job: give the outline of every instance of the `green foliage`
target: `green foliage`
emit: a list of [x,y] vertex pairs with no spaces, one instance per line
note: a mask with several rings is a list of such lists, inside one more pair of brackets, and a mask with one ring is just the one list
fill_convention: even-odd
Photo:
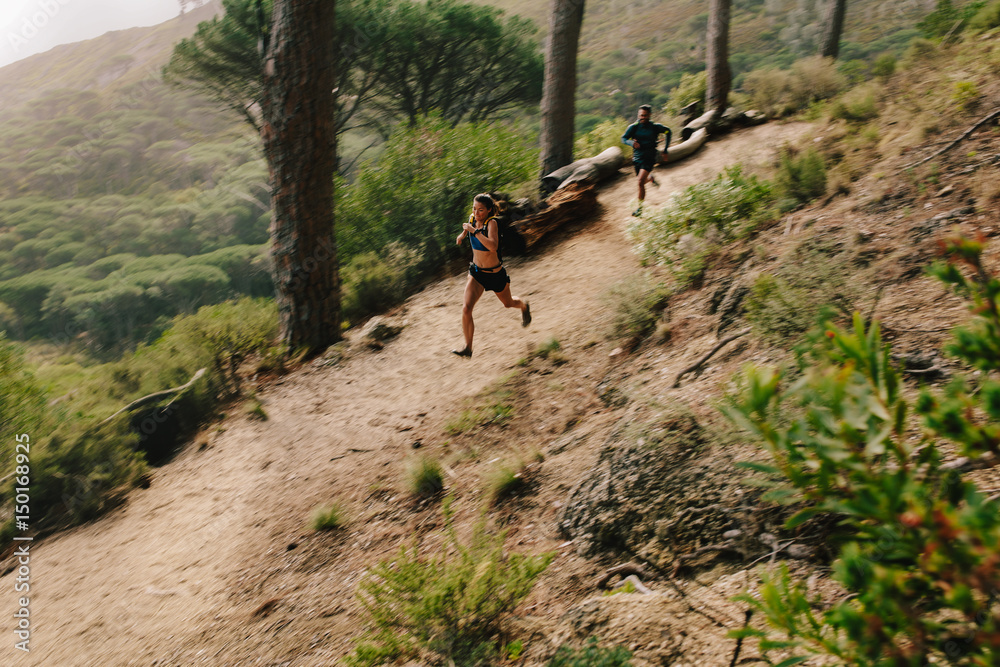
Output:
[[849,306],[857,296],[857,289],[849,274],[851,256],[835,244],[813,239],[800,244],[791,253],[795,260],[772,274],[763,273],[754,281],[746,302],[746,318],[753,326],[756,335],[782,345],[788,345],[812,327],[819,316],[832,317],[834,305],[849,313]]
[[492,505],[496,505],[511,496],[516,494],[524,489],[527,483],[526,474],[528,462],[519,457],[512,460],[500,462],[494,466],[486,476],[485,481],[486,490],[485,495],[487,502]]
[[328,530],[332,530],[343,527],[347,521],[345,508],[339,503],[332,503],[332,504],[321,506],[316,508],[313,513],[310,520],[310,528],[315,531]]
[[678,86],[671,92],[669,101],[666,107],[671,113],[680,114],[682,108],[694,102],[699,103],[700,108],[704,109],[707,81],[707,73],[703,71],[696,73],[688,73],[683,75]]
[[[741,165],[735,165],[720,173],[714,180],[690,187],[672,197],[666,204],[631,223],[628,228],[628,234],[645,262],[681,268],[685,259],[711,245],[747,235],[769,216],[773,197],[771,185],[753,176],[744,176]],[[681,272],[690,274],[690,270]]]
[[6,335],[0,330],[0,451],[8,462],[12,458],[14,435],[33,430],[42,420],[45,413],[45,394],[24,362],[23,353],[13,344],[8,341]]
[[952,95],[952,99],[962,111],[967,111],[976,104],[980,95],[978,88],[974,82],[968,81],[955,82]]
[[1000,0],[993,0],[993,1],[983,5],[969,21],[969,28],[976,32],[984,32],[1000,26]]
[[607,648],[599,648],[597,637],[591,637],[585,646],[575,649],[565,645],[560,647],[553,658],[549,662],[547,667],[629,667],[631,663],[631,652],[623,647]]
[[896,72],[897,60],[893,54],[886,53],[879,56],[875,61],[872,67],[872,74],[877,77],[884,79],[891,77]]
[[444,489],[443,471],[441,463],[427,455],[412,457],[407,466],[407,486],[414,495],[425,498],[433,497]]
[[781,153],[779,170],[775,178],[776,190],[785,203],[780,208],[790,210],[808,202],[825,194],[826,188],[826,173],[824,160],[813,147],[797,155],[787,147]]
[[604,120],[587,133],[577,137],[574,143],[574,155],[579,158],[596,156],[609,147],[622,146],[621,137],[627,124],[624,120]]
[[432,119],[410,127],[401,127],[393,136],[377,164],[368,164],[352,187],[339,189],[337,237],[342,262],[366,252],[381,252],[392,243],[417,251],[421,259],[420,271],[437,271],[445,260],[462,256],[464,249],[456,246],[455,240],[470,209],[472,196],[479,191],[499,191],[528,179],[537,169],[537,152],[524,137],[501,124],[464,124],[452,127],[440,119]]
[[[805,596],[803,584],[792,582],[786,569],[765,578],[759,596],[747,595],[740,598],[764,613],[778,635],[752,629],[736,633],[759,637],[761,651],[791,651],[799,662],[809,653],[831,655],[847,665],[925,665],[928,661],[964,665],[996,664],[1000,625],[994,599],[1000,579],[995,557],[1000,545],[1000,508],[954,470],[943,468],[939,440],[951,441],[960,455],[976,457],[1000,448],[1000,384],[984,375],[976,388],[959,379],[942,394],[924,388],[915,406],[922,417],[926,435],[918,441],[909,435],[907,415],[910,410],[887,344],[883,344],[877,322],[867,326],[856,314],[852,332],[830,326],[815,337],[813,349],[800,360],[801,378],[787,383],[779,371],[748,367],[744,392],[726,410],[729,417],[761,440],[773,459],[770,465],[753,464],[753,468],[785,480],[770,495],[805,504],[786,524],[790,529],[821,512],[839,516],[845,536],[833,569],[835,578],[850,594],[823,610]],[[976,368],[995,370],[1000,366],[1000,280],[983,269],[981,244],[957,237],[944,242],[950,261],[936,266],[932,272],[973,303],[974,320],[959,331],[949,351]],[[963,263],[972,270],[971,278],[958,269]]]
[[[408,0],[343,0],[338,4],[335,42],[339,45],[337,75],[336,133],[363,126],[386,130],[385,113],[397,120],[411,123],[436,112],[452,123],[487,120],[512,108],[540,101],[543,61],[533,37],[536,28],[530,21],[517,17],[504,17],[502,10],[454,0],[415,2]],[[257,49],[258,30],[254,0],[224,0],[225,13],[199,25],[196,35],[177,44],[169,64],[164,69],[164,79],[206,94],[236,112],[257,130],[262,122],[257,111],[263,94],[259,74],[263,67]],[[264,4],[265,15],[270,17],[270,1]]]
[[778,117],[792,113],[804,108],[814,101],[832,98],[845,87],[846,81],[843,75],[839,73],[833,60],[815,56],[796,61],[789,69],[764,68],[753,70],[746,75],[743,86],[751,96],[754,106],[769,115]]
[[969,22],[986,4],[985,0],[977,0],[968,3],[959,8],[954,6],[951,0],[937,0],[936,9],[915,25],[927,39],[940,39],[950,34],[954,35],[958,33],[960,26]]
[[612,312],[608,335],[612,338],[621,338],[638,341],[651,333],[669,300],[670,291],[648,271],[628,277],[612,286],[604,296],[604,300]]
[[863,122],[879,116],[876,95],[876,89],[872,85],[866,84],[852,89],[835,101],[831,108],[831,117],[843,119],[852,122]]
[[554,553],[532,556],[503,553],[504,535],[487,532],[484,519],[478,522],[467,545],[459,541],[453,525],[450,504],[444,506],[445,524],[445,543],[437,554],[422,554],[418,544],[402,548],[396,557],[382,561],[372,568],[359,585],[358,598],[370,617],[372,628],[368,638],[357,646],[355,653],[348,657],[347,664],[356,666],[382,664],[402,658],[417,657],[420,650],[431,651],[460,667],[494,664],[499,651],[496,641],[501,622],[530,592],[536,580],[553,559]]
[[277,310],[275,302],[245,298],[235,302],[202,307],[196,314],[176,319],[173,326],[154,347],[157,351],[167,349],[178,349],[191,356],[208,362],[221,386],[231,394],[238,393],[240,385],[238,371],[241,364],[251,354],[264,352],[273,344],[277,334]]
[[383,312],[403,301],[407,297],[414,282],[413,276],[418,261],[417,252],[392,241],[383,253],[367,252],[352,257],[349,263],[341,269],[341,279],[342,293],[341,297],[342,317],[347,322],[357,322],[368,316]]

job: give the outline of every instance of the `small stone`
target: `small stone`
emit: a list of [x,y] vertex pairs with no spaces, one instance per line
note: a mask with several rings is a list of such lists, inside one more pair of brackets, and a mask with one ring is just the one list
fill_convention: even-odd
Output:
[[948,185],[937,192],[936,197],[941,197],[946,196],[952,193],[955,189],[953,185]]
[[813,549],[805,545],[793,544],[786,548],[786,552],[791,558],[800,559],[804,559],[809,558],[812,554]]
[[723,533],[722,537],[725,539],[734,539],[742,535],[742,531],[738,529],[732,529],[734,530],[729,530]]
[[609,358],[614,359],[621,357],[624,353],[623,348],[617,347],[609,354]]

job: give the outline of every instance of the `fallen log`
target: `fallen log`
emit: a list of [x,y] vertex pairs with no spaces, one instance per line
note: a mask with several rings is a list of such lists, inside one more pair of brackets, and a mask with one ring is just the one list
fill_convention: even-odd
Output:
[[593,157],[578,160],[549,174],[542,179],[543,186],[547,191],[552,192],[570,183],[583,182],[590,182],[594,183],[617,173],[620,168],[625,164],[625,159],[622,149],[616,146],[612,146]]
[[672,163],[690,156],[692,154],[701,148],[707,140],[708,136],[708,132],[706,128],[701,128],[696,131],[686,140],[679,144],[673,146],[669,146],[667,152],[667,160],[660,160],[665,163]]
[[569,222],[581,220],[595,212],[597,208],[596,186],[592,183],[584,182],[576,182],[558,190],[546,200],[547,207],[510,225],[519,232],[524,239],[528,249],[551,231]]
[[681,135],[683,141],[687,141],[696,131],[704,128],[707,130],[714,120],[717,115],[717,110],[710,110],[697,118],[693,121],[682,128]]

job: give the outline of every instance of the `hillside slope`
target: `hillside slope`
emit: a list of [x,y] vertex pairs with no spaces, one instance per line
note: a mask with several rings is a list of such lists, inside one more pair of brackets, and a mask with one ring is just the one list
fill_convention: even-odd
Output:
[[[235,414],[195,439],[176,460],[156,471],[150,489],[134,491],[126,506],[95,523],[51,538],[34,547],[32,613],[37,622],[31,655],[17,658],[22,665],[261,664],[327,665],[349,651],[362,622],[352,594],[360,574],[380,558],[392,555],[411,534],[433,542],[440,537],[440,514],[436,504],[411,504],[402,488],[402,469],[416,441],[434,456],[452,455],[449,484],[464,532],[482,504],[480,479],[493,459],[532,449],[550,450],[538,496],[495,518],[508,526],[513,548],[533,552],[556,550],[561,554],[542,580],[531,613],[552,621],[589,595],[598,564],[575,555],[554,528],[554,512],[576,478],[588,468],[603,437],[623,413],[600,402],[597,384],[614,369],[598,314],[608,287],[640,269],[622,233],[635,185],[624,176],[603,191],[601,217],[567,230],[540,255],[512,263],[513,290],[531,300],[535,320],[527,331],[488,294],[477,308],[477,356],[465,361],[448,353],[460,340],[459,317],[464,275],[448,279],[411,298],[396,317],[409,325],[379,353],[357,345],[339,363],[320,360],[270,386],[262,386],[258,395],[270,419],[262,423]],[[480,445],[475,453],[448,443],[442,428],[470,401],[504,375],[519,370],[518,360],[550,338],[558,339],[570,363],[522,371],[526,390],[537,380],[552,393],[531,403],[504,440]],[[650,204],[662,203],[670,192],[710,177],[726,164],[772,160],[772,147],[797,136],[808,126],[772,124],[711,144],[693,159],[661,174],[661,186],[650,193]],[[353,519],[343,532],[315,535],[304,528],[311,509],[335,499],[347,502]],[[683,347],[657,353],[664,373],[682,364],[691,353]],[[723,594],[712,597],[723,616],[736,618]],[[553,453],[569,432],[581,444]],[[727,645],[699,647],[705,651],[730,650]],[[12,585],[9,572],[0,586]]]
[[15,109],[50,91],[64,89],[101,91],[133,84],[150,77],[159,79],[162,66],[168,61],[175,43],[193,34],[199,22],[207,20],[221,10],[221,1],[216,0],[157,26],[114,31],[90,40],[58,46],[44,53],[31,56],[0,69],[0,110]]

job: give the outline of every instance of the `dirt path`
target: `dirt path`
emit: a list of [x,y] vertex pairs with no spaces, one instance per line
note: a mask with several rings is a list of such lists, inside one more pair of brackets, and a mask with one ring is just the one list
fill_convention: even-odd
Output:
[[[552,337],[579,344],[596,339],[595,314],[602,312],[601,294],[638,266],[622,233],[636,192],[630,172],[603,188],[601,217],[551,243],[546,254],[509,263],[513,292],[531,300],[534,321],[529,329],[521,329],[518,314],[487,294],[476,308],[476,357],[466,361],[448,353],[462,342],[459,321],[464,275],[443,280],[410,299],[405,306],[406,329],[382,351],[353,352],[339,365],[312,364],[259,395],[269,418],[263,423],[235,415],[207,434],[207,447],[190,446],[172,462],[156,470],[150,489],[134,491],[125,507],[96,522],[47,539],[31,549],[31,654],[4,647],[2,664],[68,667],[72,665],[329,664],[344,651],[347,634],[358,625],[348,595],[365,565],[398,548],[399,538],[420,527],[384,518],[404,500],[396,493],[403,460],[421,429],[454,417],[463,401],[512,368],[525,353]],[[746,130],[707,147],[686,162],[658,171],[659,187],[648,187],[648,205],[659,205],[675,190],[711,177],[729,163],[771,160],[774,148],[804,130],[804,125],[773,125]],[[364,526],[346,536],[310,533],[305,527],[311,509],[336,497],[357,501],[381,497],[386,514],[368,514]],[[0,589],[14,597],[14,574],[0,579]]]

